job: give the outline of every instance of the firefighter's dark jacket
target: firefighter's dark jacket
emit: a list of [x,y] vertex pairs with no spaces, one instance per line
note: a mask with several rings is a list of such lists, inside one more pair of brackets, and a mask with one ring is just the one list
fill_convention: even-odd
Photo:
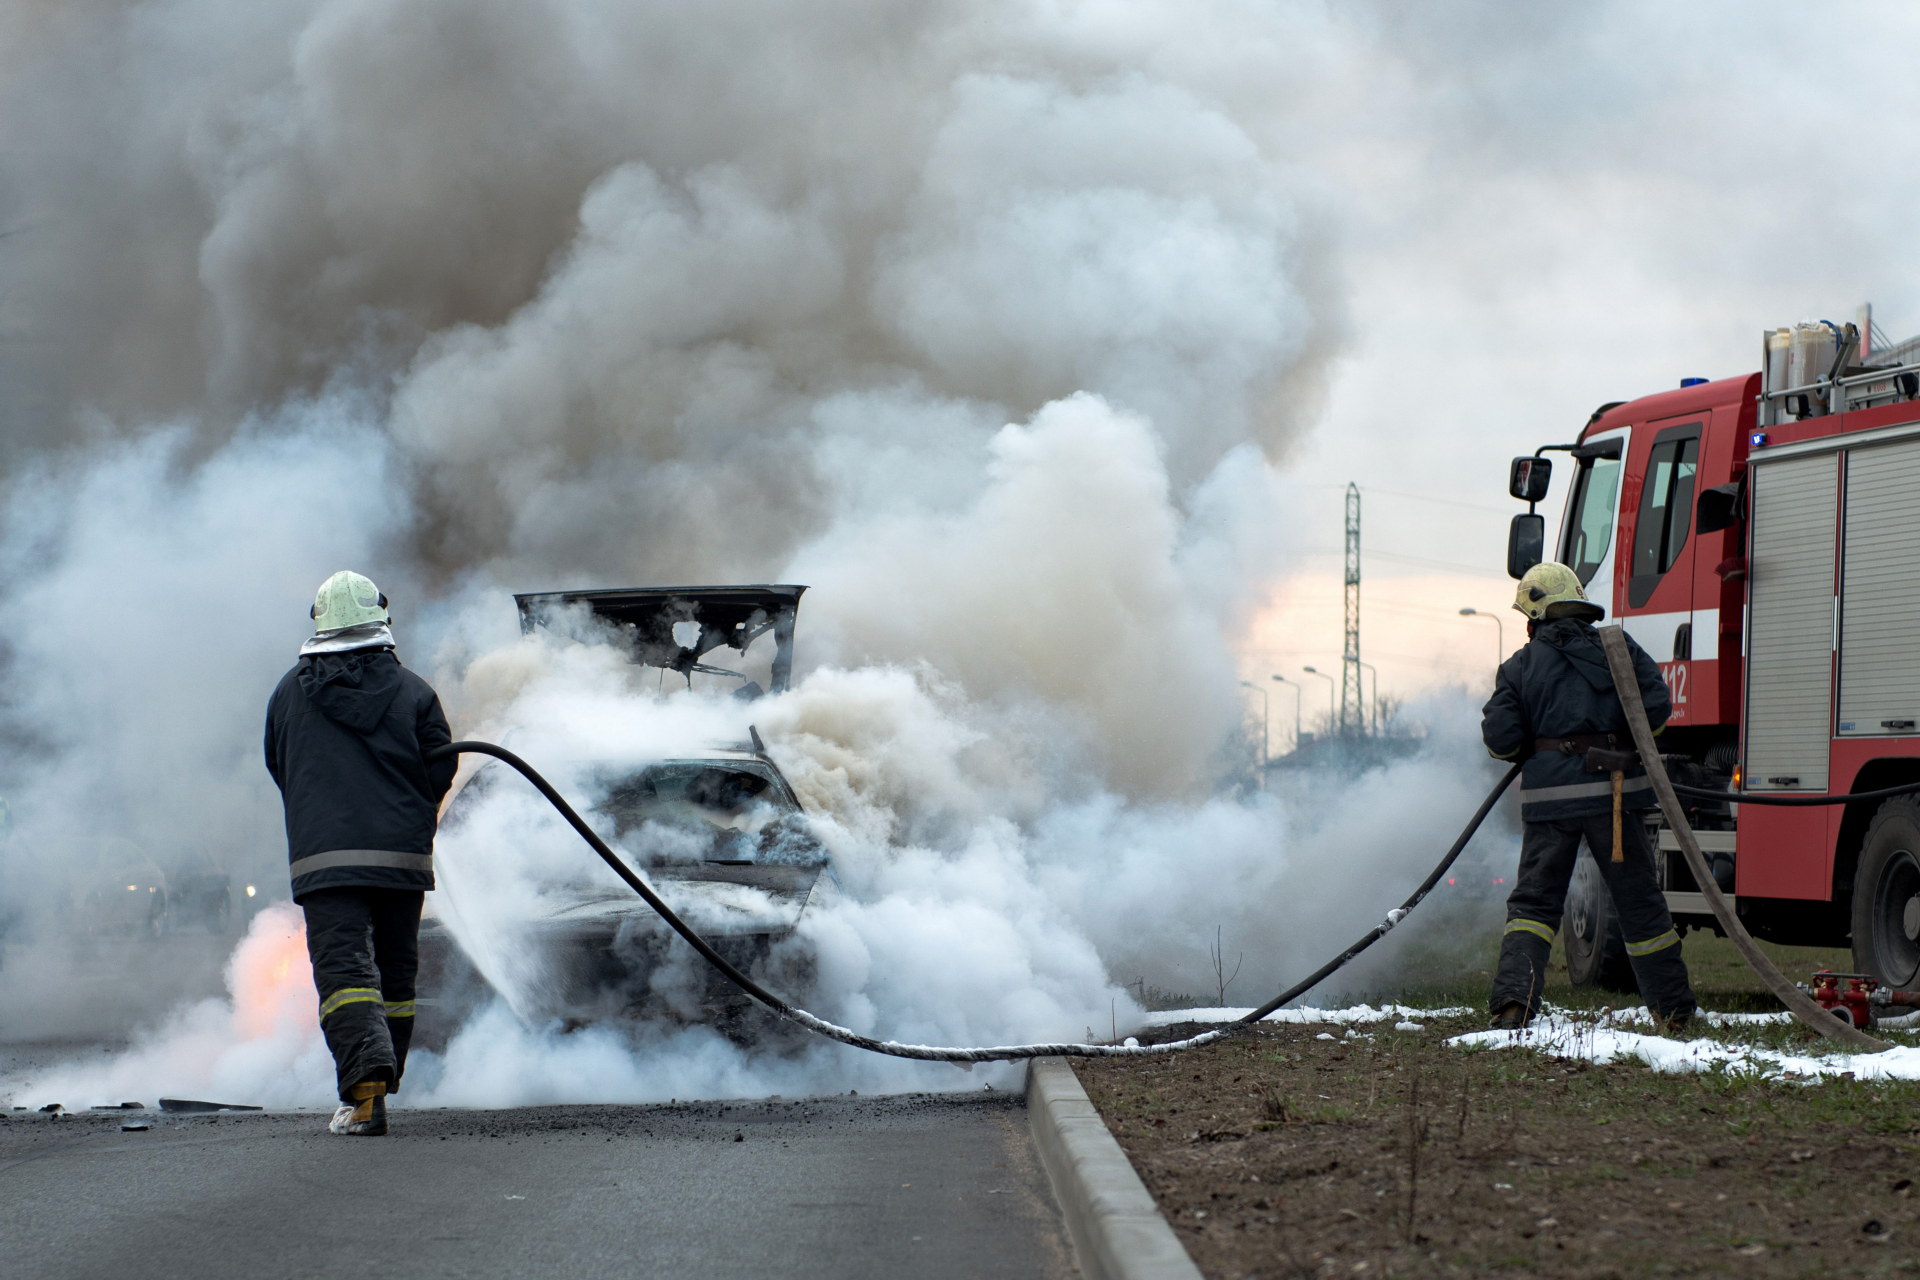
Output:
[[267,767],[283,793],[294,899],[323,888],[358,886],[418,890],[434,888],[431,857],[439,803],[450,787],[457,765],[452,757],[427,765],[423,754],[452,740],[435,691],[420,677],[404,668],[389,648],[304,656],[282,679],[269,701],[264,742]]
[[[1483,739],[1490,753],[1500,759],[1525,761],[1521,782],[1522,818],[1527,821],[1553,820],[1611,811],[1611,775],[1587,773],[1583,755],[1534,751],[1535,740],[1610,733],[1618,734],[1623,750],[1633,749],[1623,710],[1616,694],[1599,635],[1589,621],[1565,618],[1539,624],[1531,641],[1500,667],[1493,695],[1483,707]],[[1628,645],[1648,719],[1657,732],[1671,713],[1670,695],[1655,662],[1628,636]],[[1624,808],[1638,811],[1655,803],[1645,770],[1635,767],[1625,774]]]

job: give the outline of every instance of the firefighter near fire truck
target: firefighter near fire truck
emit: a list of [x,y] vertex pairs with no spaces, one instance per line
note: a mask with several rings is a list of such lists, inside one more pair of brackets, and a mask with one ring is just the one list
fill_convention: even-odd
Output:
[[[1512,462],[1508,489],[1528,509],[1511,520],[1506,569],[1516,579],[1550,558],[1572,569],[1588,597],[1656,663],[1672,696],[1654,781],[1661,812],[1645,814],[1666,905],[1678,931],[1709,927],[1744,947],[1756,938],[1784,946],[1852,947],[1854,975],[1821,974],[1815,992],[1836,990],[1829,977],[1856,983],[1870,996],[1865,1007],[1906,1003],[1920,977],[1920,647],[1911,642],[1920,612],[1910,587],[1920,536],[1920,338],[1882,344],[1865,308],[1856,324],[1809,321],[1761,332],[1759,371],[1715,380],[1687,377],[1675,388],[1599,405],[1570,443],[1546,444]],[[1620,919],[1599,878],[1580,864],[1562,930],[1571,981],[1627,989],[1632,982]],[[1551,485],[1551,454],[1569,455],[1572,469],[1560,533],[1551,543],[1539,505]],[[1853,1035],[1868,1021],[1842,999],[1809,1001]],[[1802,993],[1754,951],[1749,960],[1790,1008]]]
[[[1563,564],[1548,562],[1530,567],[1518,584],[1514,608],[1527,618],[1528,643],[1502,665],[1483,713],[1483,738],[1490,754],[1501,760],[1522,760],[1523,845],[1490,999],[1494,1027],[1518,1030],[1538,1013],[1553,940],[1560,926],[1581,843],[1591,851],[1624,929],[1634,977],[1653,1017],[1672,1031],[1685,1028],[1696,1008],[1677,934],[1668,912],[1641,814],[1655,804],[1650,781],[1632,746],[1627,721],[1595,624],[1605,611],[1587,599],[1577,574]],[[1629,639],[1633,670],[1648,717],[1657,730],[1670,714],[1670,696],[1656,663]]]
[[376,1136],[387,1132],[386,1097],[399,1089],[414,1025],[419,923],[424,892],[434,887],[432,852],[439,806],[456,772],[449,727],[435,692],[421,677],[403,668],[395,654],[388,600],[366,576],[343,570],[323,582],[311,609],[314,633],[270,698],[264,743],[267,768],[283,794],[293,899],[302,907],[323,1033],[335,1063],[340,1105],[329,1131],[350,1136]]

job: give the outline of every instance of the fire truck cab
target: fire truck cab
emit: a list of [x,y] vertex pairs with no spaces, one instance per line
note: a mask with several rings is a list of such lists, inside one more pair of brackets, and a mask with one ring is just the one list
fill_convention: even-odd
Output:
[[[1573,472],[1554,556],[1577,571],[1590,595],[1661,665],[1674,701],[1662,750],[1685,758],[1672,772],[1680,782],[1743,793],[1837,794],[1920,782],[1920,339],[1871,358],[1856,327],[1820,322],[1766,333],[1762,372],[1712,381],[1689,379],[1678,389],[1598,408],[1573,444],[1548,446],[1513,464],[1509,491],[1530,504],[1510,530],[1508,569],[1515,578],[1546,556],[1544,520],[1532,508],[1546,494],[1553,453],[1569,454]],[[1904,988],[1920,976],[1920,797],[1798,808],[1701,802],[1688,810],[1716,879],[1753,935],[1787,945],[1852,946],[1855,969]],[[1581,860],[1562,930],[1573,980],[1632,989],[1625,951],[1597,870]],[[1670,909],[1679,927],[1717,927],[1670,831],[1654,832]]]

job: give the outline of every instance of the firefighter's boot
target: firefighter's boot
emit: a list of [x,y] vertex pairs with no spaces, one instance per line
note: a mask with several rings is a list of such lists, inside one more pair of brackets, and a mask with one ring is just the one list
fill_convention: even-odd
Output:
[[1526,1006],[1519,1002],[1509,1002],[1497,1011],[1490,1020],[1489,1026],[1493,1029],[1515,1031],[1524,1028],[1530,1020]]
[[352,1136],[379,1136],[388,1133],[385,1103],[388,1087],[384,1081],[370,1081],[352,1086],[350,1092],[354,1101],[349,1105],[343,1105],[336,1112],[329,1127],[331,1133]]

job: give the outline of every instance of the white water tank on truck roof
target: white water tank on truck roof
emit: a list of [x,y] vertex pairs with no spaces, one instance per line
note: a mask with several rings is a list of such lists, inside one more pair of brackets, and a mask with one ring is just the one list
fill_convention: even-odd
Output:
[[1838,330],[1825,320],[1796,323],[1791,332],[1787,363],[1787,387],[1801,387],[1816,383],[1827,377],[1832,367],[1837,346]]

